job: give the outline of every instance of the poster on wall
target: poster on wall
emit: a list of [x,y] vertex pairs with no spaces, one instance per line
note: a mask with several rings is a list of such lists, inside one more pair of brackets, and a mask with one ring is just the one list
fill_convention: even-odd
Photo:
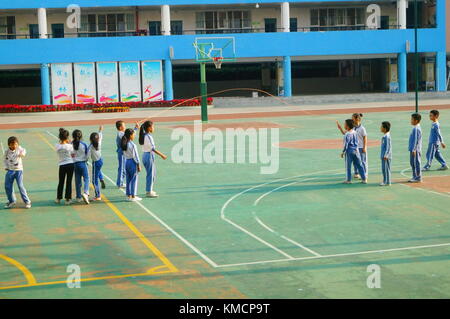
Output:
[[51,78],[52,96],[52,100],[54,105],[62,105],[69,104],[73,103],[73,84],[72,63],[56,63],[51,65]]
[[128,62],[119,62],[120,86],[121,95],[120,98],[121,102],[137,102],[142,101],[141,88],[141,76],[139,62],[135,61]]
[[95,70],[94,63],[75,63],[74,66],[75,91],[76,97],[76,103],[81,104],[92,103],[96,103],[96,97],[95,74]]
[[151,101],[156,101],[163,100],[163,82],[162,65],[161,61],[142,61],[142,82],[143,100],[144,102]]
[[98,98],[100,103],[111,103],[119,101],[118,73],[117,68],[117,62],[98,62],[97,65],[97,84]]

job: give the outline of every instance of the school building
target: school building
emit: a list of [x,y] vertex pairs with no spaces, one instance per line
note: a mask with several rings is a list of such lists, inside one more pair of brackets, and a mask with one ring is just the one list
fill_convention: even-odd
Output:
[[[281,96],[317,94],[380,92],[404,93],[415,89],[414,72],[414,1],[400,0],[347,1],[331,0],[300,0],[284,2],[269,0],[15,0],[0,2],[0,104],[14,103],[23,104],[41,103],[50,105],[55,94],[52,90],[52,64],[66,64],[111,62],[138,61],[162,61],[162,98],[167,99],[192,97],[199,94],[200,73],[193,44],[197,37],[233,37],[235,42],[235,61],[226,63],[217,71],[212,64],[207,67],[208,91],[213,92],[231,88],[256,88]],[[420,54],[419,83],[421,91],[447,91],[447,57],[450,53],[450,23],[446,16],[450,14],[450,4],[445,0],[418,0],[418,50]],[[221,96],[251,96],[249,91],[224,92]],[[71,4],[80,6],[79,23],[75,23],[78,11]],[[73,79],[75,90],[79,84]],[[120,80],[117,89],[121,90]]]

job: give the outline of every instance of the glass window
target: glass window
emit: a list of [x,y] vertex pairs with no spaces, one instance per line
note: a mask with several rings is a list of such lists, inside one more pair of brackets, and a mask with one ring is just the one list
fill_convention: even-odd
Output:
[[336,24],[336,9],[328,9],[328,25],[331,26],[335,26]]
[[319,24],[319,11],[316,9],[311,9],[310,14],[310,22],[312,26],[320,25]]
[[320,26],[327,26],[327,9],[320,9],[319,14],[319,18]]
[[107,31],[111,32],[112,31],[116,31],[117,29],[117,18],[115,14],[108,14],[107,17]]
[[347,8],[347,25],[351,26],[354,25],[355,25],[355,8]]
[[127,14],[126,17],[126,27],[128,31],[132,31],[135,30],[136,27],[135,22],[135,15],[133,14]]
[[365,16],[365,12],[363,8],[357,8],[356,11],[356,24],[359,25],[364,25]]
[[106,15],[98,15],[98,31],[106,31],[107,27],[106,29]]
[[118,14],[117,17],[117,31],[125,31],[125,15],[123,14]]
[[220,29],[226,28],[228,27],[227,14],[226,12],[222,11],[220,12],[218,12],[218,28],[222,28]]
[[251,16],[250,11],[243,11],[243,27],[246,28],[250,28],[251,26]]
[[6,35],[7,31],[7,24],[6,17],[0,17],[0,33],[5,33]]
[[205,13],[203,12],[197,12],[196,15],[196,28],[203,29],[205,28]]
[[344,9],[337,9],[337,15],[336,24],[339,25],[345,25],[346,17],[345,12],[347,11]]

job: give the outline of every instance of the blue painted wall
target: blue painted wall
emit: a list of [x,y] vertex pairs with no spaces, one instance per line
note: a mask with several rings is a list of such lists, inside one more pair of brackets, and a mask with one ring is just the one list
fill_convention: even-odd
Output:
[[[64,8],[71,4],[77,4],[82,7],[96,7],[129,6],[153,6],[151,5],[159,6],[164,4],[173,5],[197,5],[220,4],[261,3],[259,4],[282,2],[284,1],[264,0],[79,0],[75,1],[71,0],[16,0],[10,1],[2,0],[0,3],[0,9],[13,9],[36,8],[42,7],[45,8]],[[293,1],[289,0],[290,3],[304,3],[323,2],[323,0],[295,0]],[[358,2],[369,3],[368,1],[354,0],[345,0],[352,2]],[[342,2],[342,0],[328,0],[325,2]]]
[[[188,35],[180,36],[113,37],[97,38],[80,38],[13,40],[0,40],[0,64],[27,64],[67,62],[124,61],[128,60],[167,59],[169,55],[169,47],[173,46],[175,54],[174,59],[195,59],[195,51],[192,45],[196,36]],[[251,34],[235,34],[237,56],[242,58],[251,57],[328,55],[369,54],[382,54],[406,52],[406,40],[410,40],[411,48],[414,48],[414,41],[413,30],[375,30],[373,31],[354,31],[271,33]],[[419,33],[419,51],[424,52],[430,52],[445,51],[445,42],[439,29],[421,29]]]

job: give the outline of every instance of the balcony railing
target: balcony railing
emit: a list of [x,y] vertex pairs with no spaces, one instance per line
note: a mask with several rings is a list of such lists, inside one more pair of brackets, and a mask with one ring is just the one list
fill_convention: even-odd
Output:
[[[137,31],[119,31],[97,32],[83,32],[47,34],[47,38],[69,38],[92,37],[118,37],[141,36],[158,36],[162,35],[162,32],[150,32],[147,30],[139,30]],[[254,33],[272,33],[283,32],[284,28],[234,28],[230,29],[207,29],[185,30],[172,30],[171,35],[193,35],[216,34]],[[290,32],[321,32],[344,31],[369,30],[391,30],[400,29],[400,25],[387,25],[377,29],[374,29],[367,26],[359,25],[361,26],[305,26],[290,29]],[[39,38],[39,34],[0,34],[0,40],[17,39],[35,39]],[[422,28],[436,28],[436,24],[430,24],[428,25],[422,26]],[[412,26],[407,26],[408,30],[414,27]]]

